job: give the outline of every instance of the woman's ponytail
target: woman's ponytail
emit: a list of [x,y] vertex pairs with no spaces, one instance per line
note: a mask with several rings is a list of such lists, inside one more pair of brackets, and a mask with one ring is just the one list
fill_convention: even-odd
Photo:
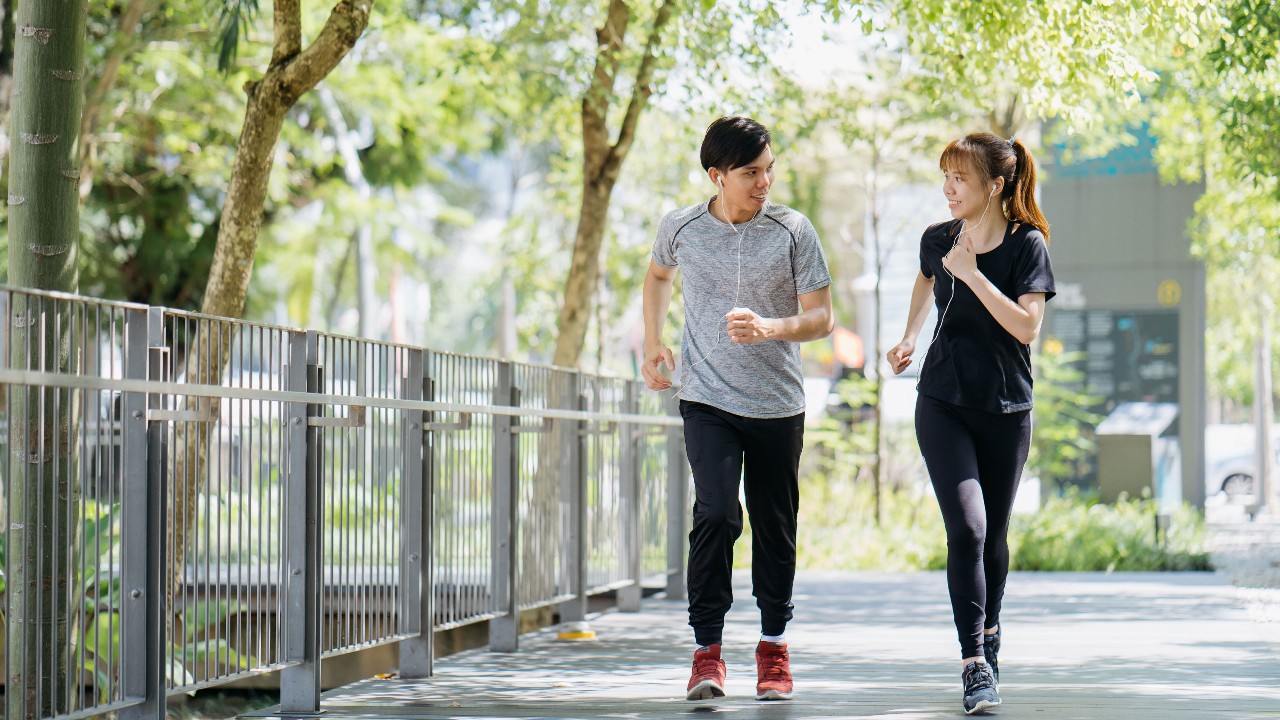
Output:
[[1007,196],[1007,213],[1010,219],[1031,225],[1041,232],[1047,245],[1050,237],[1049,224],[1037,204],[1035,198],[1036,169],[1034,160],[1030,152],[1021,141],[1014,139],[1012,143],[1015,160],[1012,192]]

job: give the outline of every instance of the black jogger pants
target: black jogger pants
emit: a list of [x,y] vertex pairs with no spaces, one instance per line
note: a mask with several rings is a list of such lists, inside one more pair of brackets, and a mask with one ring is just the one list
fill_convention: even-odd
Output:
[[684,421],[686,449],[692,472],[695,491],[688,569],[689,622],[700,646],[721,643],[725,615],[732,604],[732,546],[743,531],[742,508],[738,500],[740,477],[745,484],[745,498],[752,529],[752,586],[762,618],[762,632],[767,635],[781,635],[792,616],[792,594],[796,563],[796,538],[798,503],[798,466],[803,444],[804,414],[776,419],[745,418],[702,403],[681,401],[680,408]]

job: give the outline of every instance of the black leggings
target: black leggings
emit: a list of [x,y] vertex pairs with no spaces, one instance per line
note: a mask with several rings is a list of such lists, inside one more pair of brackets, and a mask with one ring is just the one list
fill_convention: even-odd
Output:
[[796,562],[796,540],[798,505],[798,465],[802,449],[804,414],[778,419],[748,419],[702,403],[681,401],[680,408],[684,421],[686,449],[692,472],[695,491],[687,580],[690,622],[699,646],[721,643],[725,615],[732,604],[732,546],[743,531],[742,509],[738,500],[740,480],[745,482],[745,497],[752,528],[752,589],[761,613],[763,634],[781,635],[792,616],[792,594]]
[[917,401],[915,418],[918,442],[940,506],[946,528],[948,548],[947,577],[952,606],[963,658],[982,656],[983,629],[997,627],[1009,566],[1008,529],[1014,498],[1029,449],[1031,434],[1031,411],[1000,414],[960,407],[921,394]]

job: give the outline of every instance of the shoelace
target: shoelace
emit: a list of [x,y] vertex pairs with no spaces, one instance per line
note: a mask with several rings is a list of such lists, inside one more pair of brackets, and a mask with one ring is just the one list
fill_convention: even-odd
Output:
[[695,658],[693,665],[694,669],[694,674],[698,676],[713,675],[720,673],[720,660],[714,657],[706,656]]
[[760,672],[764,679],[769,680],[785,680],[788,674],[787,667],[787,656],[785,652],[781,654],[760,654]]
[[965,695],[971,694],[977,690],[994,688],[994,679],[989,668],[985,664],[975,662],[966,667],[964,674]]

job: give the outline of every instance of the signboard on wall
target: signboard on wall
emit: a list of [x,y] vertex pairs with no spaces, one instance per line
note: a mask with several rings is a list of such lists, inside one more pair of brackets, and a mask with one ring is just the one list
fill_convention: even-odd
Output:
[[1062,343],[1064,352],[1081,352],[1084,356],[1080,368],[1084,373],[1084,391],[1101,398],[1103,402],[1091,409],[1104,415],[1109,413],[1120,403],[1132,401],[1174,403],[1179,402],[1179,316],[1177,310],[1148,310],[1058,309],[1048,317],[1048,334]]

